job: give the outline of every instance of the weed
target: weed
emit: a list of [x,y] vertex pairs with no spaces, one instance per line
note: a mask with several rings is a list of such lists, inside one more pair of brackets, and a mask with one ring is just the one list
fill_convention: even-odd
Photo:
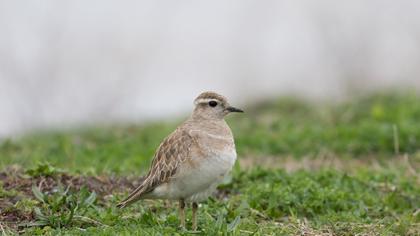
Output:
[[61,173],[63,173],[63,170],[54,167],[50,164],[46,162],[44,163],[39,163],[33,168],[26,170],[26,174],[27,174],[32,177],[38,177],[42,176],[47,177],[53,177]]
[[41,192],[37,186],[33,186],[32,191],[35,197],[40,202],[40,207],[34,207],[35,218],[35,222],[29,224],[26,226],[49,226],[53,228],[62,228],[74,226],[81,227],[87,224],[102,224],[97,221],[85,216],[90,209],[95,209],[96,193],[94,192],[89,192],[85,187],[76,192],[71,192],[67,186],[66,190],[62,187],[57,188],[53,193],[49,194]]

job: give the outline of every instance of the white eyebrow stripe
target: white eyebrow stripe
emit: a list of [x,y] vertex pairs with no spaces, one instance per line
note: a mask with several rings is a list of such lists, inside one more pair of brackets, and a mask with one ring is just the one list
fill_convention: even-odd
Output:
[[202,103],[207,103],[211,101],[215,101],[219,103],[221,102],[217,99],[211,98],[200,98],[202,99],[198,99],[194,102],[195,104],[196,105]]

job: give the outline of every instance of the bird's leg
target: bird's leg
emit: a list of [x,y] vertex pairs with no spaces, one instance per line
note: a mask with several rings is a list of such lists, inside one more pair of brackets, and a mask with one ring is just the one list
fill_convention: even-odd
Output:
[[192,205],[192,230],[195,231],[197,230],[197,214],[198,204],[195,202],[193,202]]
[[183,228],[185,228],[185,204],[184,199],[180,199],[179,202],[179,210],[180,226]]

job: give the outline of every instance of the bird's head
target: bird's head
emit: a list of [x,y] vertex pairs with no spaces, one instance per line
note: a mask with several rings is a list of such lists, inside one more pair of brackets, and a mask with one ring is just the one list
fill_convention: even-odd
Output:
[[243,112],[243,110],[234,107],[230,105],[225,97],[221,95],[214,92],[202,92],[194,101],[195,108],[193,112],[193,117],[199,117],[205,119],[222,119],[228,114],[232,112]]

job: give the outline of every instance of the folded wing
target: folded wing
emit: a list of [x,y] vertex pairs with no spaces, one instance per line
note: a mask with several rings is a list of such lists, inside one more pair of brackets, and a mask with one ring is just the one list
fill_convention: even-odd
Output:
[[120,208],[123,208],[140,199],[146,194],[152,191],[161,184],[168,182],[170,178],[176,174],[179,167],[186,159],[190,157],[191,147],[195,140],[185,131],[181,129],[177,129],[164,140],[158,148],[154,156],[150,169],[143,182],[124,200],[116,206]]

